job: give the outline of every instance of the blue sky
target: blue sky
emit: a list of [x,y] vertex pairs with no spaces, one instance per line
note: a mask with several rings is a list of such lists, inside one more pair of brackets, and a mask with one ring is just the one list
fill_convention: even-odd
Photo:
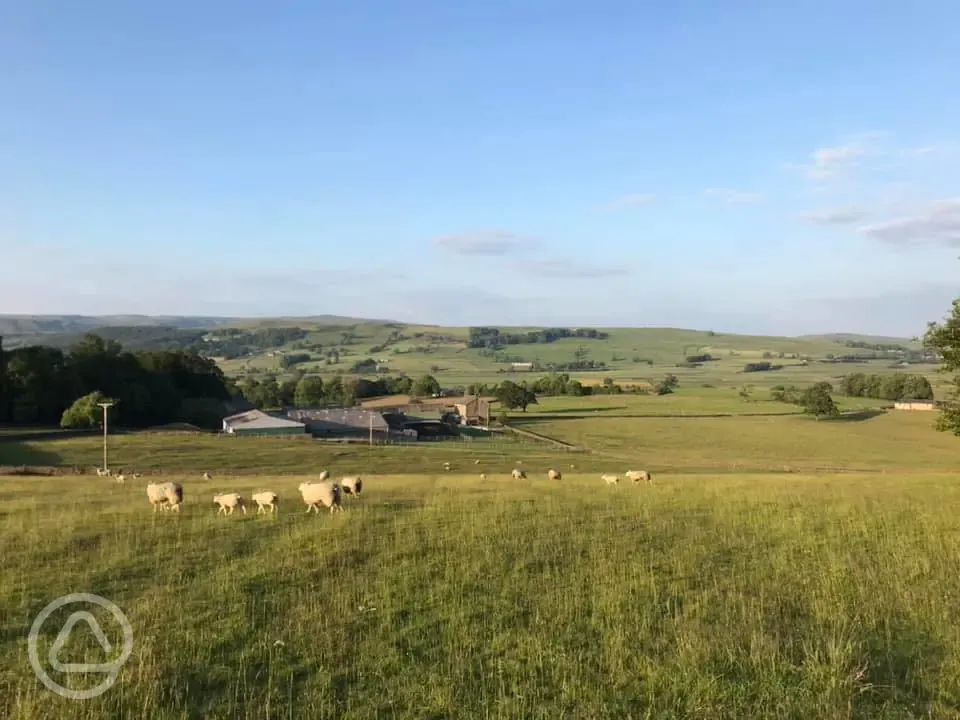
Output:
[[960,5],[950,1],[902,4],[867,2],[725,2],[527,1],[184,2],[0,0],[0,312],[273,315],[344,314],[436,323],[671,326],[782,334],[840,331],[914,335],[945,313],[956,294],[960,240],[960,51],[955,39]]

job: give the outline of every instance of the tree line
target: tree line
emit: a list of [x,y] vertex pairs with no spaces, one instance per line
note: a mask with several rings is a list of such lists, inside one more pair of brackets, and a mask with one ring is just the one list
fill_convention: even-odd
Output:
[[[125,427],[146,427],[174,422],[187,422],[202,426],[219,425],[224,402],[231,398],[232,385],[213,361],[192,350],[125,351],[120,344],[89,332],[68,350],[38,345],[18,348],[8,352],[0,351],[2,401],[0,405],[0,422],[19,424],[62,424],[66,427],[92,427],[98,424],[101,411],[94,402],[108,399],[116,402],[109,420]],[[81,405],[95,407],[97,412],[66,412],[82,398],[87,398]]]
[[551,343],[564,338],[577,338],[605,340],[610,334],[591,328],[551,328],[521,332],[506,332],[494,327],[470,327],[468,333],[468,347],[496,349],[507,345],[526,344]]
[[907,400],[932,400],[934,396],[932,386],[927,378],[919,374],[896,373],[883,375],[875,374],[853,373],[845,376],[840,380],[839,389],[841,394],[852,397],[864,397],[894,401]]

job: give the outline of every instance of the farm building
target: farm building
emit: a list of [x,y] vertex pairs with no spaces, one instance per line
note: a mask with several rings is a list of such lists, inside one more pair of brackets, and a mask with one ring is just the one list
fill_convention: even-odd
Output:
[[894,409],[905,410],[931,411],[936,409],[936,403],[932,400],[906,400],[896,401],[894,405]]
[[308,431],[315,437],[368,437],[372,430],[375,439],[400,438],[404,436],[402,424],[391,427],[382,411],[353,408],[330,408],[328,409],[312,409],[290,410],[287,414],[290,418],[304,423]]
[[225,417],[222,422],[222,429],[225,433],[237,435],[277,436],[302,435],[306,434],[306,427],[304,423],[270,415],[259,410],[255,409]]

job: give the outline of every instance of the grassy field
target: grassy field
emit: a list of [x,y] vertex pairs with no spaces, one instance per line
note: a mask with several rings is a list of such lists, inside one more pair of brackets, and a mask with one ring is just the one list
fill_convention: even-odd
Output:
[[[829,364],[818,362],[830,354],[841,355],[865,351],[845,346],[846,341],[898,344],[917,350],[920,346],[908,339],[847,335],[840,336],[780,337],[752,336],[666,328],[600,328],[610,335],[605,340],[562,339],[549,343],[509,345],[502,353],[519,361],[569,363],[580,345],[588,351],[587,359],[605,362],[606,370],[569,373],[582,381],[598,382],[608,375],[619,382],[658,381],[668,372],[678,375],[683,386],[708,384],[740,387],[745,384],[766,387],[777,384],[806,384],[856,371],[890,373],[891,360],[878,360],[855,364]],[[503,359],[466,346],[468,327],[395,326],[369,322],[346,326],[336,325],[317,326],[301,343],[322,345],[325,351],[336,348],[340,353],[340,363],[328,366],[322,353],[311,353],[311,361],[297,366],[301,370],[326,376],[348,371],[355,362],[368,358],[381,359],[391,372],[415,376],[431,372],[445,385],[501,381],[505,376],[515,380],[538,377],[544,373],[517,372],[506,376],[502,371],[510,365]],[[245,358],[220,362],[221,367],[230,376],[281,371],[281,355],[291,352],[304,352],[290,345]],[[743,373],[744,364],[765,360],[784,366],[773,372]],[[689,355],[710,354],[716,359],[697,368],[677,367]],[[934,366],[919,364],[904,370],[932,376]],[[403,340],[390,341],[390,334],[402,327]],[[347,327],[353,336],[345,345],[343,337]],[[510,328],[513,333],[537,328]],[[811,358],[805,366],[801,357]],[[282,324],[295,325],[294,320]]]
[[[57,718],[536,718],[957,718],[960,712],[960,490],[954,475],[958,439],[932,430],[934,413],[874,410],[878,402],[858,399],[843,406],[867,411],[827,422],[790,414],[791,405],[742,401],[731,388],[682,389],[674,395],[549,398],[512,418],[517,426],[589,447],[590,453],[565,452],[548,445],[506,439],[375,447],[334,445],[309,440],[235,438],[198,434],[143,433],[110,437],[111,465],[183,481],[186,498],[181,516],[151,513],[142,482],[119,484],[92,475],[0,478],[0,717],[22,720]],[[114,688],[83,703],[60,698],[41,685],[28,664],[26,636],[37,613],[53,599],[71,592],[94,592],[120,605],[134,628],[134,649]],[[0,439],[0,465],[96,465],[101,459],[101,438]],[[297,493],[298,482],[321,469],[365,475],[364,497],[345,499],[345,513],[307,515]],[[278,516],[217,516],[211,497],[218,491],[272,489],[282,497]],[[653,484],[604,486],[598,475],[634,467],[653,470]],[[83,633],[67,646],[70,661],[104,662]],[[70,611],[64,610],[43,626],[42,658]],[[507,475],[520,459],[531,478],[517,484]],[[544,478],[550,465],[564,470],[561,482]],[[97,611],[112,641],[118,627]]]

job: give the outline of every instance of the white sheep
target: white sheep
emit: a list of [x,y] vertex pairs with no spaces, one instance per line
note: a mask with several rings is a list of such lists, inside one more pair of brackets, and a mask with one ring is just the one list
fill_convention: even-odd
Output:
[[257,510],[258,514],[265,512],[278,512],[278,507],[279,499],[277,494],[271,491],[262,491],[252,495],[252,499],[257,505]]
[[330,472],[328,470],[324,470],[319,474],[318,481],[321,482],[328,480],[330,476]]
[[208,481],[213,479],[211,474],[210,473],[205,471],[203,474],[203,479]]
[[116,482],[120,484],[121,484],[125,483],[126,477],[123,473],[118,473],[115,477]]
[[487,478],[487,477],[486,473],[481,473],[480,475],[480,479],[481,481],[485,481]]
[[475,465],[480,465],[481,463],[482,462],[478,459],[477,458],[474,462]]
[[450,471],[452,468],[452,466],[450,462],[445,462],[444,465],[444,470],[446,471]]
[[625,477],[635,483],[645,481],[648,483],[652,482],[652,474],[647,471],[640,471],[632,470],[625,473]]
[[526,479],[526,473],[522,470],[516,468],[512,470],[512,475],[513,479]]
[[559,480],[563,478],[559,470],[552,468],[549,469],[547,474],[549,479],[554,480]]
[[607,485],[613,485],[619,483],[620,479],[618,475],[605,474],[600,477]]
[[341,478],[340,486],[345,494],[359,496],[362,490],[363,482],[361,476],[349,476]]
[[245,499],[238,493],[215,494],[212,501],[219,506],[217,513],[229,514],[233,514],[237,507],[241,509],[244,515],[247,513]]
[[109,470],[99,467],[97,467],[96,470],[98,477],[105,477],[110,475],[110,474]]
[[163,510],[173,510],[178,512],[183,501],[183,491],[182,487],[179,483],[171,482],[148,484],[146,488],[148,499],[152,504],[154,513],[159,508]]
[[328,482],[304,482],[299,485],[299,490],[303,500],[307,506],[307,514],[312,509],[319,513],[319,506],[329,507],[331,513],[343,510],[341,502],[342,492],[339,485]]

